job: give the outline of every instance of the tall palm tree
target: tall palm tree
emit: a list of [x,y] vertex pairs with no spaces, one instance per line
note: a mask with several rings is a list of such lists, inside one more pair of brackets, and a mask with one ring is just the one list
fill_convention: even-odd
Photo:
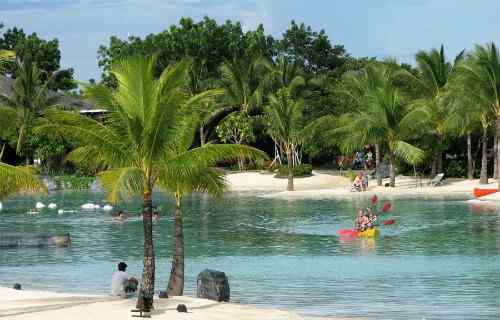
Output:
[[49,97],[48,82],[42,83],[40,79],[41,71],[32,60],[30,55],[27,55],[23,61],[18,64],[18,75],[13,84],[13,96],[0,95],[0,118],[10,119],[10,124],[14,123],[17,129],[18,137],[16,147],[16,154],[25,156],[28,164],[33,160],[34,152],[30,146],[29,139],[31,137],[33,130],[46,108],[50,106],[54,106],[57,100],[57,96]]
[[[46,113],[47,124],[40,126],[39,130],[58,132],[73,138],[79,147],[68,156],[71,161],[84,163],[97,162],[108,168],[99,174],[101,181],[108,194],[109,201],[115,203],[121,199],[137,194],[142,195],[143,203],[144,254],[142,282],[139,294],[138,307],[150,308],[153,303],[155,272],[155,260],[152,231],[152,209],[153,205],[152,192],[162,177],[171,177],[172,173],[166,172],[165,160],[171,159],[171,150],[176,143],[181,143],[178,131],[183,130],[184,124],[183,117],[187,112],[220,94],[217,90],[206,91],[191,97],[186,90],[190,60],[183,60],[176,65],[167,67],[158,79],[154,78],[155,57],[133,56],[119,62],[110,69],[117,81],[117,87],[114,91],[104,86],[87,86],[84,91],[86,98],[94,102],[100,107],[106,109],[107,113],[103,123],[75,113],[55,110],[51,110]],[[186,164],[185,172],[196,171],[197,167]],[[202,159],[211,160],[210,156],[198,156]]]
[[[500,55],[500,51],[494,43],[490,43],[483,46],[476,45],[474,52],[462,63],[457,68],[457,81],[461,82],[464,87],[468,89],[468,93],[471,99],[479,103],[487,105],[490,114],[492,114],[495,120],[495,133],[497,143],[500,143]],[[500,151],[495,157],[500,157]],[[500,188],[500,179],[497,186]]]
[[286,154],[288,170],[288,176],[287,191],[294,191],[293,174],[293,156],[298,147],[302,142],[304,138],[303,129],[304,131],[303,114],[303,102],[293,99],[289,89],[285,87],[279,90],[276,95],[271,94],[269,97],[269,102],[264,111],[268,126],[267,130],[270,136],[282,147]]
[[164,159],[166,150],[171,143],[178,126],[178,121],[182,116],[183,109],[188,109],[204,100],[219,93],[210,91],[191,97],[185,91],[188,70],[190,65],[190,60],[181,61],[175,66],[169,66],[163,71],[158,79],[154,78],[155,57],[132,56],[112,65],[111,72],[117,80],[117,88],[113,91],[102,85],[86,87],[84,91],[86,98],[94,102],[100,107],[107,110],[104,124],[76,113],[54,110],[47,111],[46,117],[51,123],[43,125],[39,129],[59,132],[73,138],[79,146],[68,158],[74,161],[83,163],[98,159],[108,167],[100,175],[101,181],[108,194],[109,201],[114,203],[133,194],[141,194],[143,201],[144,256],[142,282],[139,294],[138,307],[150,308],[153,302],[155,271],[155,260],[152,231],[152,192],[161,173],[160,163]]
[[[368,108],[369,101],[368,97],[381,87],[385,85],[388,76],[392,77],[391,69],[388,67],[381,67],[376,63],[372,62],[360,71],[346,73],[342,80],[343,84],[343,88],[342,92],[347,95],[357,104],[359,108],[364,109]],[[372,136],[371,139],[365,141],[362,137],[358,137],[358,141],[362,140],[366,143],[375,144],[375,160],[377,181],[377,185],[382,186],[382,176],[379,171],[381,160],[381,150],[384,145],[383,137]],[[345,115],[343,121],[351,122],[351,118]],[[362,148],[362,145],[357,146]],[[356,137],[351,135],[352,138]],[[355,136],[358,133],[354,133]]]
[[442,44],[439,50],[435,49],[428,51],[419,51],[416,55],[417,68],[419,73],[415,74],[405,71],[404,73],[415,81],[418,87],[421,98],[417,99],[413,102],[414,107],[425,109],[429,128],[436,141],[436,147],[432,162],[431,176],[435,176],[439,172],[443,172],[442,162],[443,144],[446,136],[450,130],[446,125],[446,120],[450,115],[450,103],[445,99],[446,95],[446,88],[453,74],[455,68],[463,57],[464,51],[460,52],[456,57],[453,64],[447,61],[446,58],[443,45]]
[[[390,186],[395,187],[395,162],[398,157],[409,163],[414,164],[420,162],[423,157],[423,151],[411,144],[409,139],[421,120],[421,111],[410,109],[404,96],[394,83],[395,77],[395,71],[385,65],[378,64],[370,66],[371,70],[367,69],[363,72],[370,72],[374,74],[370,79],[376,79],[372,90],[368,90],[363,98],[363,107],[359,111],[345,117],[342,126],[334,130],[334,134],[340,134],[343,138],[340,144],[345,150],[352,150],[370,141],[377,141],[385,145],[389,157],[390,171]],[[354,85],[355,89],[360,87]]]
[[265,154],[253,148],[241,145],[221,144],[206,144],[197,148],[189,149],[194,140],[198,118],[203,115],[193,109],[186,112],[182,120],[183,125],[179,127],[175,134],[175,139],[166,151],[165,157],[161,164],[161,173],[158,179],[159,187],[173,194],[175,198],[173,255],[170,276],[167,288],[168,294],[172,296],[182,295],[184,287],[184,247],[182,205],[182,200],[185,195],[195,192],[206,192],[217,198],[221,198],[225,187],[225,181],[223,172],[212,167],[219,162],[242,158],[247,159],[266,158]]

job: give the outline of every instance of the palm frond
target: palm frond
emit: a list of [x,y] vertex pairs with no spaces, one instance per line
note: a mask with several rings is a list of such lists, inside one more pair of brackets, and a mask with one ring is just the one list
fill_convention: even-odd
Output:
[[126,167],[122,168],[112,169],[102,172],[99,176],[101,182],[108,195],[108,201],[112,203],[116,203],[120,200],[127,199],[134,195],[141,195],[145,184],[145,177],[143,171],[137,168],[131,167]]
[[0,200],[5,198],[10,195],[21,192],[41,192],[46,193],[47,189],[45,185],[35,176],[32,174],[28,168],[11,166],[0,161]]

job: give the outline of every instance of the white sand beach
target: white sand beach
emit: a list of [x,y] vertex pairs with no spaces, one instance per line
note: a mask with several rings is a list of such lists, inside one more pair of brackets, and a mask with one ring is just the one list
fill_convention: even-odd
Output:
[[[131,318],[131,311],[135,306],[136,299],[119,299],[110,297],[54,293],[41,291],[17,290],[0,287],[0,317],[6,317],[14,319],[33,320],[49,319],[54,320],[65,320],[124,319]],[[314,318],[304,318],[295,313],[272,309],[257,308],[252,306],[230,303],[220,303],[210,300],[187,297],[174,297],[167,299],[155,299],[155,309],[151,315],[153,319],[188,320],[296,320]],[[189,313],[180,313],[176,311],[177,304],[186,304]],[[324,319],[339,320],[342,318],[321,318]]]
[[[255,172],[232,173],[227,176],[231,191],[271,191],[262,196],[268,197],[296,199],[305,198],[317,199],[324,198],[357,198],[368,197],[374,194],[381,195],[391,198],[426,197],[432,198],[449,197],[454,197],[462,199],[473,199],[473,189],[477,187],[486,188],[497,188],[497,179],[490,179],[489,185],[480,185],[478,179],[471,180],[456,178],[447,178],[441,186],[429,186],[429,179],[406,176],[396,176],[396,187],[392,188],[383,186],[390,181],[384,178],[382,186],[377,186],[375,180],[371,179],[368,190],[364,192],[350,192],[351,183],[348,178],[338,175],[338,171],[333,170],[329,171],[322,170],[313,172],[313,176],[294,179],[295,191],[287,192],[286,188],[287,180],[275,178],[271,174]],[[500,194],[498,193],[481,199],[489,200],[500,199]]]

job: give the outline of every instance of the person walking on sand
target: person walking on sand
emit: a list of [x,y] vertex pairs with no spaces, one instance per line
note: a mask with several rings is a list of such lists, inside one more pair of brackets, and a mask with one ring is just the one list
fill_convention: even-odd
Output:
[[111,296],[119,296],[125,299],[130,293],[134,293],[137,289],[138,284],[138,280],[133,277],[130,277],[126,272],[127,264],[124,262],[120,262],[118,265],[118,270],[112,275],[111,284]]

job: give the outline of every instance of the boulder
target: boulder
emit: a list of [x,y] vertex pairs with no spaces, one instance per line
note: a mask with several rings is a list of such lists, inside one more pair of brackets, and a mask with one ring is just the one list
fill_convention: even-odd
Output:
[[222,301],[229,302],[230,298],[230,289],[228,279],[224,272],[206,269],[200,273],[197,278],[197,297],[207,299],[214,300],[220,302]]
[[186,305],[182,304],[179,304],[177,307],[177,311],[181,313],[186,313],[188,312],[187,309]]
[[54,245],[58,247],[66,247],[70,245],[71,241],[69,232],[65,234],[59,235],[39,234],[21,233],[0,233],[0,248],[31,247],[46,247]]
[[21,284],[17,283],[15,283],[13,287],[13,289],[17,290],[21,290]]

